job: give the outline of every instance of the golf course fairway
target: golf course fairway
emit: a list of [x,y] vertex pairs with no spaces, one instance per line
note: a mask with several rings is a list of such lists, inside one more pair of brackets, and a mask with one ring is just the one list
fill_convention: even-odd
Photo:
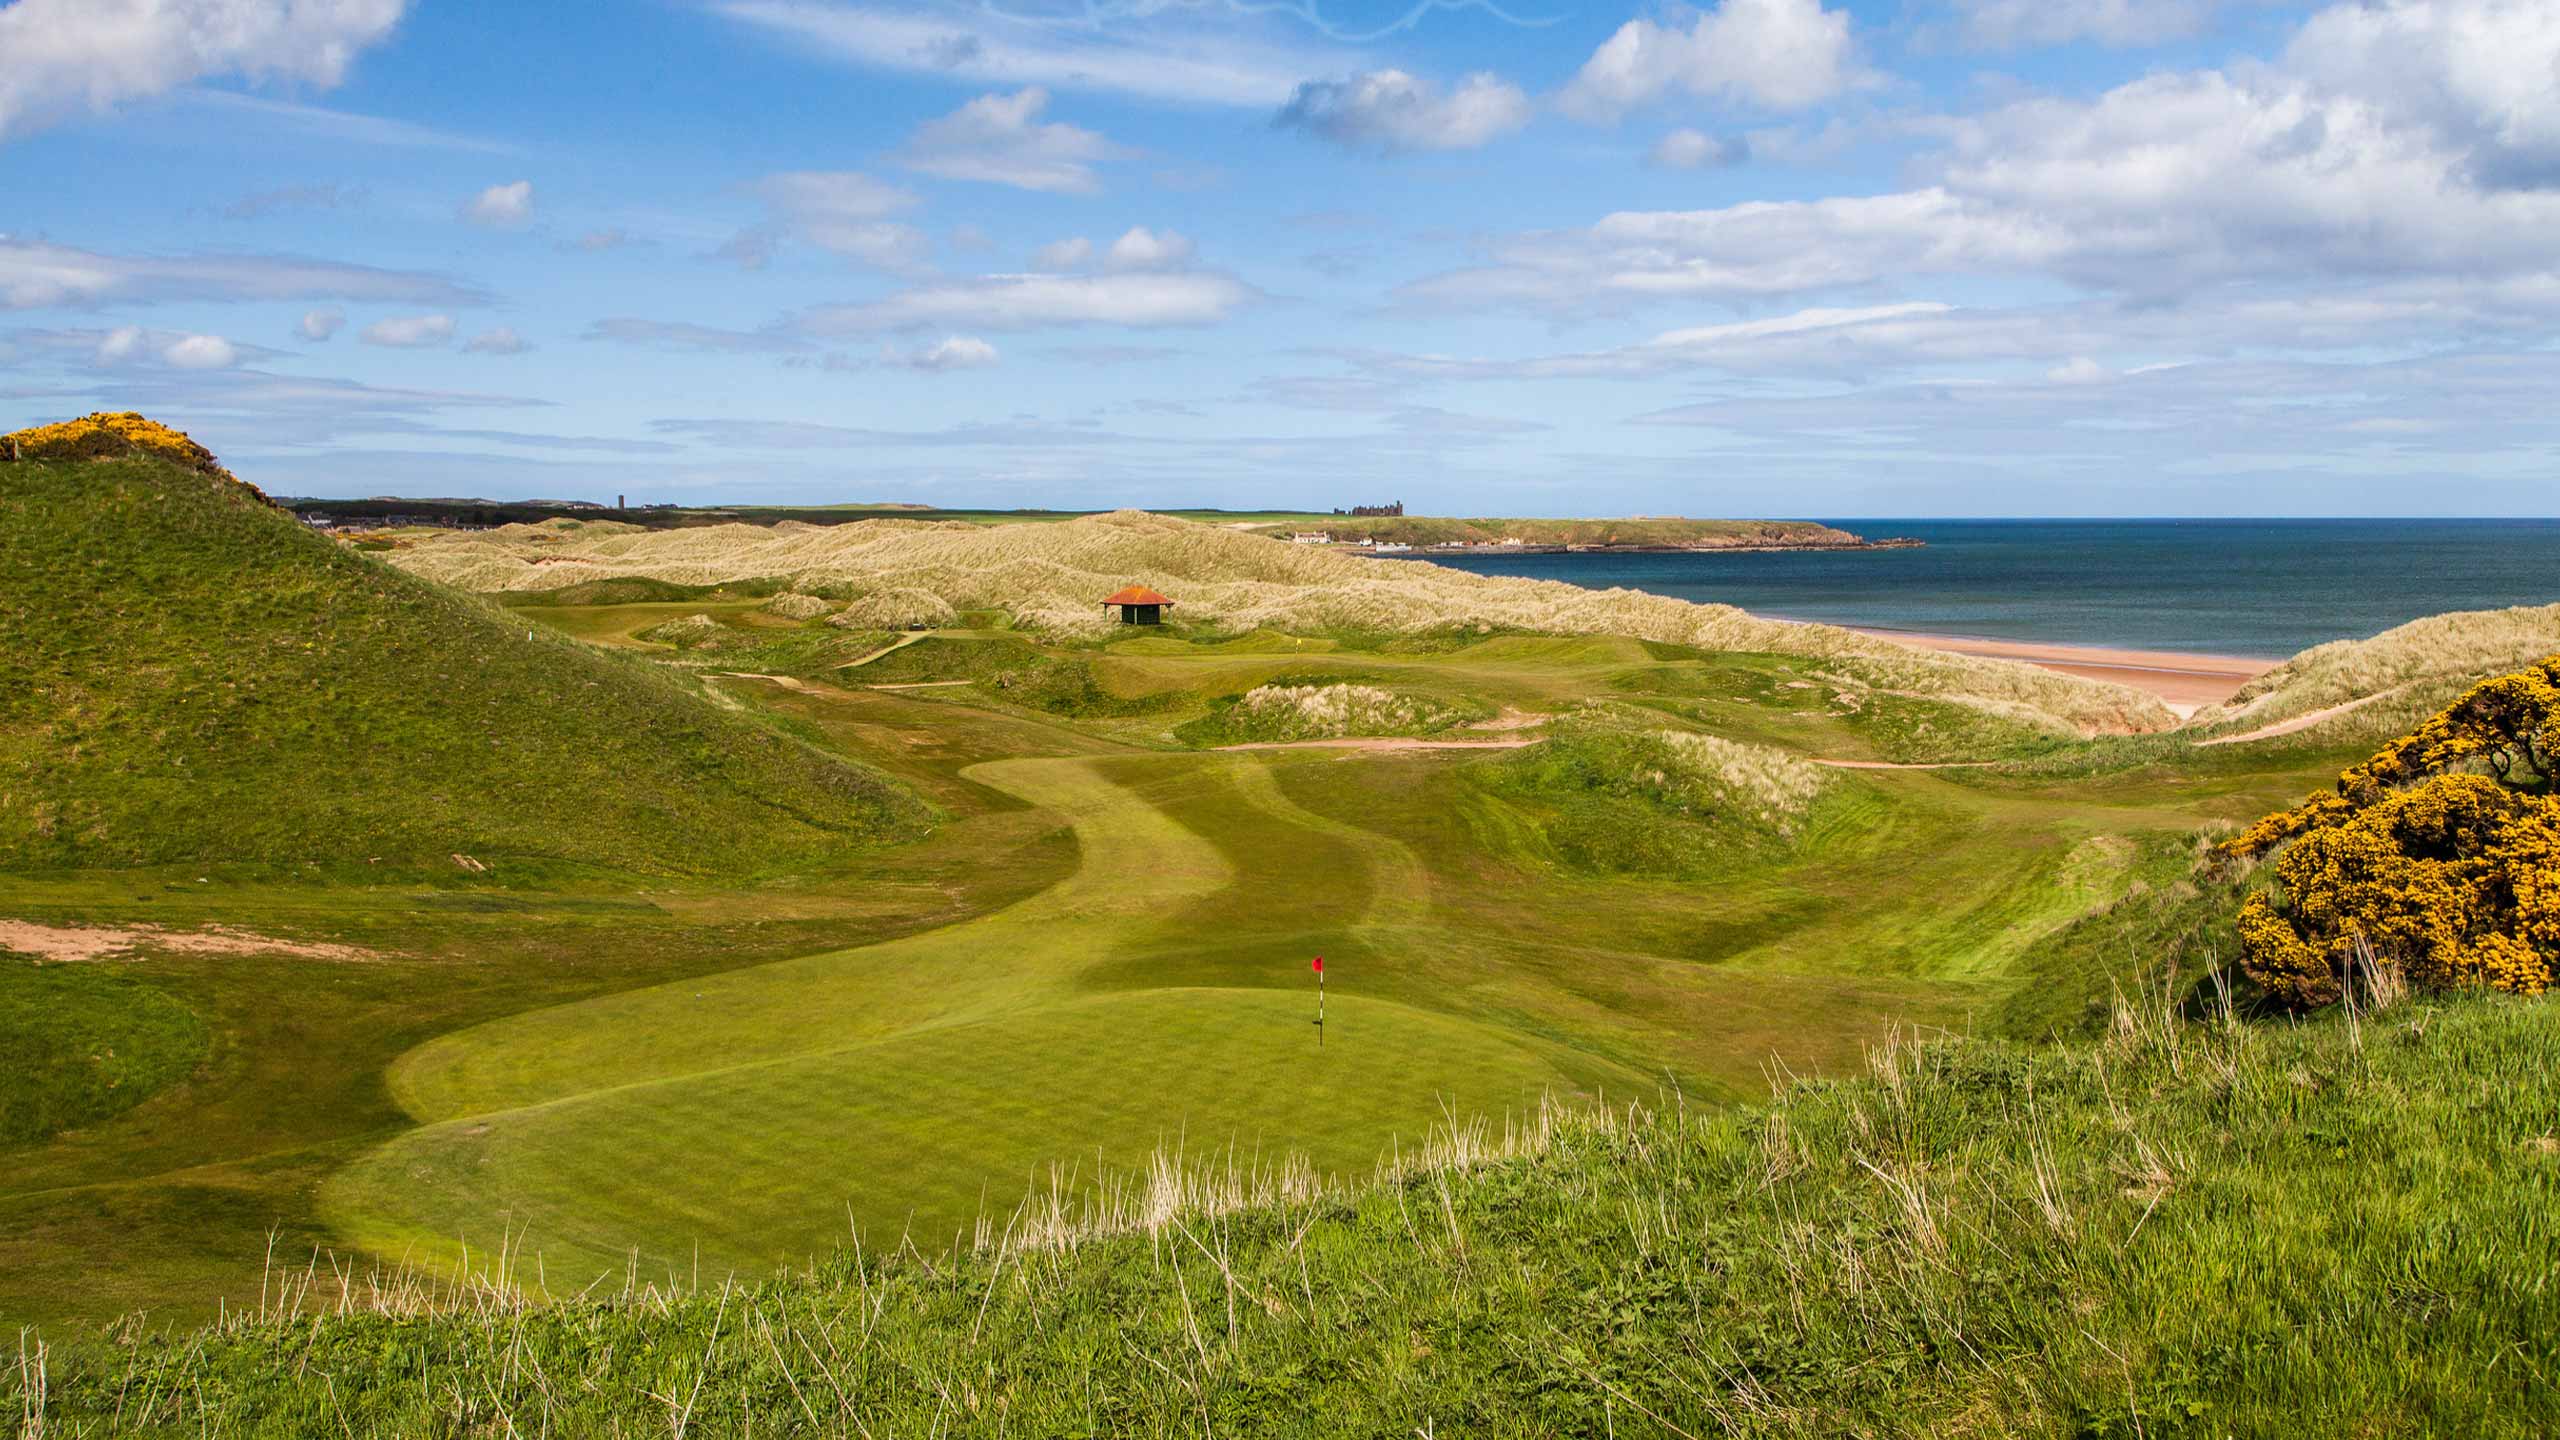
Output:
[[[844,1238],[848,1220],[877,1242],[946,1243],[983,1217],[1001,1220],[1056,1167],[1075,1167],[1081,1183],[1170,1149],[1219,1165],[1302,1155],[1321,1171],[1361,1173],[1394,1144],[1411,1145],[1451,1118],[1525,1113],[1542,1097],[1638,1087],[1638,1073],[1563,1046],[1363,992],[1392,992],[1398,928],[1421,925],[1424,873],[1393,841],[1309,814],[1282,796],[1263,761],[1225,755],[993,761],[967,774],[1066,818],[1080,843],[1080,867],[1062,884],[984,918],[884,944],[773,963],[527,1013],[430,1041],[392,1067],[394,1094],[424,1125],[364,1157],[328,1182],[322,1204],[335,1227],[367,1249],[425,1262],[516,1246],[551,1287],[578,1287],[635,1263],[643,1273],[770,1270]],[[1336,993],[1319,1037],[1307,957],[1328,954]],[[1223,849],[1212,833],[1251,836],[1251,844]]]

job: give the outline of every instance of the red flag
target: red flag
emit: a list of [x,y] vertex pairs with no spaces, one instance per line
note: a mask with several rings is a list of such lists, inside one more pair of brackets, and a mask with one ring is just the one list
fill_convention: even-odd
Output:
[[1324,959],[1320,956],[1316,956],[1312,963],[1312,968],[1315,973],[1321,974],[1324,969]]

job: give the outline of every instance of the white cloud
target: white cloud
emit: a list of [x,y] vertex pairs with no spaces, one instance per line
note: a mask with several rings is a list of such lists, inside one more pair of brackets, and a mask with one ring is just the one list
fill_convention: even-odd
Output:
[[161,356],[170,365],[183,369],[226,369],[237,361],[238,352],[230,342],[219,336],[207,334],[191,334],[176,339],[162,349]]
[[485,294],[440,276],[279,255],[202,255],[171,257],[128,257],[0,236],[0,308],[14,309],[180,300],[267,301],[322,298],[463,305],[485,303]]
[[1916,187],[1888,194],[1740,204],[1706,211],[1614,213],[1586,229],[1519,234],[1490,243],[1485,264],[1408,286],[1404,298],[1459,305],[1506,301],[1567,312],[1622,309],[1668,296],[1727,299],[1813,293],[1947,274],[2026,274],[2091,291],[2168,303],[2223,284],[2366,286],[2412,277],[2535,278],[2560,286],[2560,186],[2527,184],[2543,174],[2560,181],[2560,93],[2546,83],[2560,68],[2560,25],[2503,0],[2438,0],[2373,9],[2346,5],[2312,18],[2282,64],[2154,74],[2088,99],[2034,99],[1937,125],[1943,147],[1912,162]]
[[1833,97],[1865,80],[1856,62],[1847,11],[1824,10],[1818,0],[1723,0],[1723,4],[1696,12],[1687,29],[1642,18],[1629,21],[1597,49],[1559,96],[1561,107],[1578,118],[1602,123],[1672,94],[1781,110],[1799,109]]
[[345,318],[342,312],[333,308],[308,310],[296,324],[296,333],[301,339],[312,342],[330,341],[343,325]]
[[1062,24],[1049,17],[1015,15],[993,6],[845,4],[818,0],[711,0],[715,13],[785,40],[801,53],[813,51],[872,67],[976,84],[1112,93],[1197,105],[1267,107],[1285,102],[1300,76],[1347,70],[1343,53],[1292,46],[1259,27],[1237,25],[1226,14],[1190,16],[1180,7],[1149,4],[1124,13],[1130,24]]
[[901,153],[901,162],[909,168],[946,178],[989,182],[1039,192],[1089,194],[1100,188],[1092,166],[1122,152],[1100,134],[1063,122],[1039,123],[1050,96],[1046,90],[1032,85],[1010,95],[990,94],[968,101],[954,113],[920,125]]
[[633,243],[632,237],[623,228],[613,227],[589,230],[581,234],[567,247],[580,253],[597,254],[625,248]]
[[101,364],[116,364],[130,361],[142,353],[147,342],[145,333],[139,326],[125,326],[109,332],[100,340],[95,353],[95,360]]
[[489,186],[458,208],[460,217],[470,223],[493,228],[518,228],[530,222],[534,209],[533,186],[529,179]]
[[462,348],[467,353],[473,353],[506,356],[524,353],[534,347],[511,327],[498,326],[478,334],[466,342]]
[[360,337],[365,343],[394,348],[422,348],[440,346],[449,342],[455,332],[455,322],[450,316],[441,314],[387,318],[364,328]]
[[58,354],[75,354],[85,349],[90,364],[111,369],[156,364],[174,369],[199,371],[227,369],[242,360],[242,348],[221,336],[202,333],[157,331],[130,325],[103,332],[89,331],[22,332],[14,338]]
[[79,112],[105,113],[122,102],[164,93],[195,80],[213,77],[297,81],[327,88],[339,84],[356,53],[385,39],[402,16],[407,0],[17,0],[0,11],[0,141]]
[[951,336],[919,351],[903,354],[884,351],[884,359],[903,368],[936,373],[964,369],[984,368],[998,364],[1000,357],[997,348],[984,340],[967,336]]
[[1194,254],[1195,246],[1189,238],[1171,230],[1153,231],[1140,225],[1130,229],[1113,242],[1104,259],[1105,267],[1115,270],[1160,270],[1187,264]]
[[1400,151],[1474,149],[1523,127],[1532,111],[1527,96],[1517,87],[1488,72],[1471,73],[1454,92],[1443,95],[1435,85],[1400,70],[1386,68],[1332,81],[1310,81],[1300,85],[1274,120],[1281,127],[1299,129],[1348,146]]
[[2560,183],[2560,7],[2536,0],[2404,0],[2390,5],[2338,5],[2311,18],[2283,54],[2284,67],[2330,92],[2356,95],[2406,125],[2424,127],[2448,147],[2469,157],[2478,181],[2491,186],[2547,187]]
[[995,275],[916,288],[874,302],[821,307],[802,313],[793,324],[798,333],[815,336],[870,334],[940,325],[1002,331],[1092,325],[1152,328],[1214,324],[1257,293],[1227,274],[1201,271],[1158,271],[1075,275]]
[[1666,133],[1649,151],[1648,163],[1660,168],[1675,169],[1721,168],[1745,163],[1750,157],[1749,143],[1737,137],[1714,137],[1695,129],[1683,127]]
[[1034,267],[1042,270],[1061,271],[1080,268],[1090,261],[1094,252],[1092,242],[1085,237],[1077,236],[1063,239],[1042,247],[1033,254],[1032,261]]
[[918,268],[931,254],[931,238],[913,225],[885,218],[913,207],[918,199],[910,192],[860,173],[801,171],[769,175],[744,188],[765,203],[770,218],[765,226],[741,232],[721,248],[720,254],[752,270],[768,262],[776,238],[790,239],[875,268],[896,271]]

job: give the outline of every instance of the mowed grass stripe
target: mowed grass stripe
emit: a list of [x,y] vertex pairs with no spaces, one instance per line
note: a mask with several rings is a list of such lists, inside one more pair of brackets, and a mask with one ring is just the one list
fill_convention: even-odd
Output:
[[[395,1061],[389,1081],[401,1106],[423,1121],[530,1105],[605,1088],[876,1040],[924,1024],[966,1018],[987,1006],[1036,998],[1112,947],[1149,930],[1166,909],[1225,888],[1233,873],[1220,852],[1112,776],[1132,769],[1125,760],[1005,760],[972,767],[964,774],[1064,816],[1075,829],[1082,855],[1074,876],[1031,899],[982,919],[877,946],[838,951],[531,1012],[436,1039]],[[1190,770],[1214,763],[1177,758],[1153,763]]]
[[1304,1154],[1323,1172],[1361,1172],[1397,1139],[1421,1138],[1447,1115],[1522,1113],[1547,1092],[1581,1094],[1597,1081],[1589,1061],[1496,1028],[1387,1002],[1337,996],[1320,1049],[1311,991],[1171,989],[1109,995],[853,1049],[643,1085],[413,1131],[332,1179],[323,1209],[349,1239],[375,1251],[425,1259],[491,1252],[507,1236],[530,1249],[555,1290],[621,1271],[636,1248],[645,1276],[700,1263],[708,1275],[800,1261],[845,1237],[849,1219],[877,1245],[906,1233],[937,1247],[987,1214],[1001,1218],[1063,1165],[1081,1185],[1176,1145],[1196,1161]]
[[[395,1139],[330,1182],[323,1211],[346,1238],[384,1254],[448,1258],[528,1232],[551,1282],[618,1269],[635,1248],[651,1263],[753,1268],[801,1258],[842,1236],[844,1223],[937,1236],[1009,1208],[1054,1163],[1130,1167],[1167,1141],[1306,1155],[1323,1169],[1361,1169],[1398,1138],[1417,1140],[1447,1116],[1520,1110],[1545,1092],[1640,1086],[1636,1073],[1546,1041],[1380,996],[1426,997],[1428,975],[1394,958],[1427,936],[1428,878],[1401,842],[1301,807],[1272,781],[1272,761],[1235,756],[1135,756],[993,762],[966,773],[1069,819],[1082,855],[1072,878],[1008,910],[943,931],[520,1015],[431,1042],[394,1066],[400,1096],[434,1125]],[[1306,956],[1318,945],[1350,959],[1368,992],[1336,997],[1329,1045],[1318,1049]]]

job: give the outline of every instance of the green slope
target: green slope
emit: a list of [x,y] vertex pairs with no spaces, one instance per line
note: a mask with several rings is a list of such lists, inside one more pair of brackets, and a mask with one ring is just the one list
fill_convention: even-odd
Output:
[[1895,1046],[1856,1080],[1791,1082],[1760,1108],[1567,1118],[1537,1142],[1330,1193],[1275,1196],[1258,1208],[1121,1206],[1122,1231],[948,1257],[875,1242],[794,1277],[562,1298],[356,1290],[347,1316],[329,1279],[302,1307],[195,1334],[55,1349],[46,1366],[0,1367],[0,1405],[46,1435],[694,1435],[1756,1437],[2546,1436],[2560,1426],[2560,1294],[2550,1282],[2560,1204],[2560,1101],[2546,1081],[2560,1052],[2560,1012],[2548,1003],[2471,999],[2262,1027],[2127,1010],[2106,1040],[2038,1047],[1959,1040]]
[[226,864],[371,877],[423,868],[454,877],[478,874],[451,857],[469,855],[501,883],[567,867],[664,874],[732,874],[803,863],[823,852],[917,830],[927,811],[889,779],[717,707],[679,675],[575,645],[317,537],[242,486],[154,460],[0,464],[0,574],[10,578],[0,614],[0,869]]

